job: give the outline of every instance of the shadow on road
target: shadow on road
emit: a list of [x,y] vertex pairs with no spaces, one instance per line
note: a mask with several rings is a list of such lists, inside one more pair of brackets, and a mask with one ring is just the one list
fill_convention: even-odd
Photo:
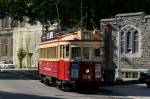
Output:
[[4,92],[0,91],[0,99],[65,99],[63,98],[59,98],[55,97],[45,96],[34,95],[28,94],[16,93],[8,92]]
[[0,80],[39,80],[40,78],[38,74],[37,70],[4,70],[0,72]]

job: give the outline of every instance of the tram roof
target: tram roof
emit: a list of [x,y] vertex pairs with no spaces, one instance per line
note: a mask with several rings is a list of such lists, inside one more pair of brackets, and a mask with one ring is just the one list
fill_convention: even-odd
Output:
[[48,39],[44,41],[43,40],[40,44],[54,43],[59,42],[68,42],[81,41],[97,41],[101,39],[96,40],[92,39],[90,40],[86,40],[82,39],[82,32],[89,32],[93,33],[95,31],[93,30],[81,30],[83,31],[79,30],[78,31],[70,32],[66,33],[62,35],[61,34],[60,36],[58,32],[58,37],[57,35],[55,38]]

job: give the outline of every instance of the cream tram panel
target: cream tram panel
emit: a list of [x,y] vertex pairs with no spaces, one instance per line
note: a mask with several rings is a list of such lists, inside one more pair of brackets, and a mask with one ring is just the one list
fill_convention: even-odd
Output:
[[55,43],[50,43],[42,45],[40,45],[40,49],[41,48],[53,47],[61,45],[66,45],[71,43],[67,42],[57,42]]
[[76,46],[85,47],[100,47],[100,44],[102,43],[98,42],[71,42],[71,47],[78,47]]

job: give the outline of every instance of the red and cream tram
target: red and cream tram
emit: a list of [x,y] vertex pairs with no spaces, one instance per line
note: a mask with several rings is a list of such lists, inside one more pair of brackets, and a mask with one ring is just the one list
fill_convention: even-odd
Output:
[[104,41],[103,43],[103,38],[100,34],[98,30],[80,30],[75,32],[69,33],[62,35],[56,36],[55,37],[53,32],[49,32],[49,34],[44,34],[46,35],[42,37],[45,39],[42,39],[40,44],[39,45],[40,50],[39,54],[39,74],[41,77],[41,81],[47,82],[51,85],[55,85],[60,88],[63,89],[65,85],[69,84],[74,86],[75,85],[81,85],[90,84],[97,85],[101,83],[102,73],[102,67],[103,51]]

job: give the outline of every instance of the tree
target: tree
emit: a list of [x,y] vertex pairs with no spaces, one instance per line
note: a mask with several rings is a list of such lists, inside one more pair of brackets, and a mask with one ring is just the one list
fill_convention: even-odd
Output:
[[17,54],[19,61],[20,68],[22,68],[22,62],[26,55],[27,55],[27,51],[22,48],[19,48],[17,52]]
[[63,27],[72,27],[76,25],[80,20],[80,0],[75,0],[77,1],[73,0],[32,0],[32,2],[30,6],[29,7],[30,10],[28,11],[28,15],[31,21],[31,22],[35,20],[37,20],[41,22],[42,24],[46,24],[48,21],[52,23],[55,22],[60,22],[62,28]]
[[9,7],[8,0],[0,0],[0,18],[4,18],[2,17],[8,16],[9,12],[9,8],[8,10]]
[[[0,16],[2,17],[6,16],[10,16],[15,19],[17,20],[21,20],[22,18],[22,16],[28,16],[30,20],[31,23],[34,23],[36,21],[40,21],[43,25],[48,23],[49,22],[53,23],[59,19],[61,20],[60,22],[62,27],[73,28],[76,24],[80,23],[81,9],[81,5],[80,7],[81,0],[0,0]],[[83,17],[86,16],[83,21],[83,24],[86,25],[87,28],[91,28],[92,29],[95,24],[98,29],[99,27],[99,23],[100,19],[104,18],[115,17],[113,16],[119,13],[123,13],[143,11],[147,13],[148,14],[150,14],[149,9],[150,11],[150,0],[82,0],[83,2]],[[59,17],[58,19],[58,15],[59,13]],[[56,6],[57,3],[57,8]],[[58,9],[58,14],[57,12]]]
[[[97,28],[99,28],[99,23],[100,19],[105,18],[114,17],[116,14],[121,13],[135,12],[139,11],[143,11],[147,13],[149,13],[150,7],[150,0],[82,0],[83,2],[83,9],[82,7],[83,13],[83,17],[86,16],[83,21],[83,25],[87,26],[85,27],[91,29],[96,25]],[[72,28],[73,27],[80,22],[81,10],[81,5],[80,7],[81,0],[31,0],[32,2],[31,6],[29,7],[31,8],[30,13],[33,13],[27,15],[32,15],[32,18],[35,19],[39,20],[42,22],[53,21],[58,19],[55,4],[57,3],[62,27]]]

